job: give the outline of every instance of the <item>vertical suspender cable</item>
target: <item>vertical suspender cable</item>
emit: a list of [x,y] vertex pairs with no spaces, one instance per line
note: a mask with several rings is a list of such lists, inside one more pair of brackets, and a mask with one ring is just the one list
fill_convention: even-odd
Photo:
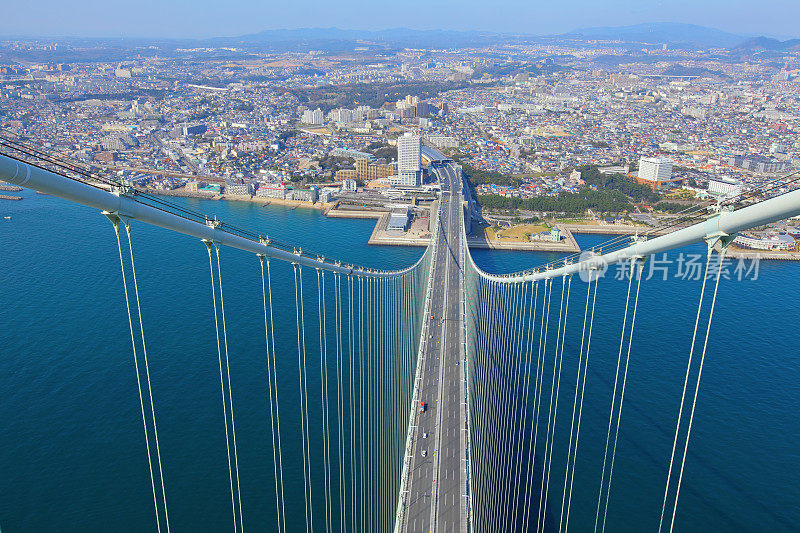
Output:
[[547,459],[546,469],[547,471],[547,479],[543,501],[542,520],[541,518],[542,530],[544,530],[551,473],[551,466],[553,450],[555,442],[556,425],[562,368],[563,355],[567,324],[572,275],[568,277],[566,299],[564,309],[563,325],[561,333],[561,339],[560,352],[557,344],[556,348],[559,352],[557,365],[558,367],[558,375],[556,381],[555,401],[553,408],[553,414],[552,433],[550,443],[550,450]]
[[507,490],[502,481],[502,476],[507,467],[505,453],[508,448],[506,428],[508,417],[508,403],[510,387],[510,366],[513,359],[513,343],[514,321],[519,315],[517,308],[518,299],[514,284],[508,283],[503,283],[504,297],[501,309],[510,309],[511,313],[503,322],[503,334],[500,341],[500,348],[498,352],[497,392],[496,411],[496,426],[497,436],[493,463],[495,467],[495,473],[493,477],[497,485],[496,509],[492,529],[500,529],[507,506],[505,499],[507,495]]
[[634,262],[632,259],[628,285],[621,331],[617,363],[614,383],[612,391],[612,402],[610,410],[607,432],[601,475],[601,480],[596,511],[594,530],[596,532],[598,528],[600,507],[603,495],[603,491],[605,484],[605,477],[609,444],[610,444],[611,431],[613,416],[616,404],[616,399],[621,361],[621,356],[623,348],[628,315],[631,289],[632,287]]
[[[496,315],[491,317],[493,330],[491,335],[492,345],[487,356],[486,365],[488,371],[486,377],[487,381],[488,405],[493,406],[487,412],[488,423],[486,428],[490,428],[493,438],[487,439],[486,454],[488,476],[492,481],[497,468],[497,463],[494,459],[497,443],[497,420],[499,416],[497,412],[497,397],[499,388],[497,384],[499,377],[499,355],[501,351],[500,341],[503,335],[495,333],[501,328],[499,317]],[[497,514],[497,492],[499,488],[495,482],[489,488],[488,501],[492,503],[487,516],[487,525],[491,524]],[[497,282],[492,282],[493,297],[490,312],[496,313],[496,309],[501,308],[500,302],[504,294],[505,286]],[[497,301],[497,306],[493,303]]]
[[678,438],[685,402],[686,391],[694,353],[698,328],[704,299],[712,253],[712,249],[709,246],[707,254],[706,263],[701,289],[697,312],[688,359],[681,399],[677,420],[676,428],[668,471],[659,525],[659,533],[662,529],[663,523],[674,461]]
[[267,264],[267,274],[270,315],[270,328],[271,334],[270,338],[273,375],[272,375],[275,398],[276,423],[280,480],[281,498],[281,521],[283,530],[286,531],[285,514],[285,505],[284,480],[282,460],[281,425],[280,425],[279,402],[277,376],[277,362],[275,354],[274,337],[274,324],[271,279],[271,266],[269,262]]
[[325,529],[329,532],[332,526],[331,522],[332,512],[331,507],[330,458],[328,393],[327,386],[328,382],[327,375],[327,341],[324,282],[324,272],[317,268],[318,309],[319,329],[320,371],[322,422],[323,464],[323,480],[325,503]]
[[363,276],[358,276],[359,292],[359,333],[358,337],[359,353],[359,403],[357,408],[359,411],[359,456],[360,520],[361,526],[359,531],[366,531],[366,499],[365,456],[364,450],[366,441],[365,428],[365,412],[366,408],[365,397],[365,372],[364,363],[365,359],[364,348],[364,281]]
[[512,293],[511,309],[513,314],[508,324],[510,332],[506,350],[506,371],[504,377],[503,389],[505,397],[503,401],[505,406],[501,428],[502,439],[501,462],[502,467],[498,480],[505,489],[502,495],[502,502],[503,508],[499,516],[498,525],[507,531],[508,527],[510,501],[513,496],[510,478],[513,467],[513,450],[516,406],[520,372],[519,361],[519,340],[521,336],[519,332],[525,317],[524,311],[527,292],[527,284],[509,283]]
[[392,417],[387,409],[392,396],[393,381],[390,372],[389,361],[392,345],[392,336],[389,327],[389,319],[392,308],[389,291],[390,280],[385,278],[380,281],[383,288],[382,298],[378,301],[383,317],[381,327],[383,331],[381,366],[381,382],[382,386],[379,394],[381,409],[381,418],[383,422],[381,432],[384,443],[381,464],[383,479],[382,518],[381,529],[385,531],[389,522],[388,518],[391,482],[390,472],[392,467],[391,459],[392,443]]
[[[562,313],[565,307],[565,302],[568,306],[569,293],[566,293],[566,302],[565,299],[565,293],[567,285],[567,276],[562,276],[562,286],[559,310],[559,314],[553,364],[553,371],[548,408],[548,413],[547,428],[545,436],[542,476],[542,481],[540,491],[539,506],[537,512],[537,531],[540,531],[544,525],[544,513],[546,505],[546,498],[545,491],[549,481],[549,456],[551,432],[551,423],[553,419],[554,394],[556,393],[556,376],[558,371],[559,381],[560,385],[559,347],[562,331],[566,326],[565,321],[565,317]],[[556,431],[553,423],[552,428],[552,434]],[[557,395],[554,400],[557,402]]]
[[372,443],[371,449],[372,451],[370,472],[372,489],[370,510],[373,531],[378,531],[378,527],[380,515],[380,503],[382,496],[380,483],[381,477],[378,466],[380,449],[382,445],[380,438],[380,418],[378,394],[378,382],[380,359],[380,332],[381,318],[378,307],[379,299],[380,280],[372,278],[371,305],[370,312],[371,326],[370,331],[372,335],[371,354],[370,360],[371,366],[371,377],[370,381],[371,401],[370,423]]
[[678,501],[684,470],[685,463],[695,410],[699,387],[703,369],[710,331],[718,290],[722,268],[722,264],[727,248],[724,246],[718,254],[719,259],[717,264],[715,286],[712,298],[703,346],[695,386],[694,393],[687,430],[679,473],[669,532],[673,532]]
[[534,280],[533,285],[528,317],[527,332],[525,341],[526,347],[523,393],[520,418],[517,439],[518,441],[516,463],[516,473],[514,486],[515,496],[514,494],[511,528],[516,529],[519,523],[517,515],[521,493],[521,481],[523,454],[523,444],[526,436],[525,429],[527,426],[528,414],[530,410],[528,404],[528,391],[530,383],[530,373],[532,365],[531,359],[533,344],[534,323],[536,319],[536,308],[538,300],[539,283]]
[[[405,404],[404,399],[405,371],[406,355],[405,331],[399,327],[399,316],[403,316],[405,291],[403,291],[406,275],[404,274],[392,280],[392,291],[393,297],[392,314],[390,319],[393,335],[393,352],[390,358],[390,369],[394,376],[393,383],[393,397],[389,405],[390,412],[392,416],[392,449],[390,469],[391,475],[391,487],[389,517],[393,515],[392,511],[396,509],[399,503],[399,477],[402,469],[403,455],[402,457],[403,443],[401,422]],[[391,499],[394,494],[398,495],[398,500]]]
[[338,477],[339,485],[339,524],[341,532],[345,530],[345,513],[344,472],[345,466],[344,445],[343,441],[344,437],[344,411],[342,387],[343,387],[342,370],[343,361],[342,340],[342,320],[341,297],[341,275],[335,272],[334,277],[335,322],[336,360],[338,437],[337,441],[338,447],[338,461],[339,473]]
[[308,474],[309,516],[310,520],[309,525],[309,529],[313,532],[313,478],[312,474],[313,470],[311,454],[311,441],[309,421],[308,386],[308,371],[305,329],[304,296],[302,267],[298,265],[298,275],[300,290],[300,316],[302,348],[302,372],[303,416],[302,421],[304,425],[305,439],[306,460],[308,467]]
[[373,505],[374,521],[374,531],[380,531],[382,523],[384,488],[384,474],[382,457],[385,447],[383,428],[382,395],[383,382],[381,374],[382,369],[383,337],[383,308],[381,295],[384,279],[374,279],[375,293],[373,316],[375,320],[374,332],[375,348],[373,363],[374,386],[373,391],[374,404],[373,418],[375,437],[373,472],[375,483],[375,497]]
[[365,483],[366,487],[365,498],[365,520],[367,528],[372,531],[374,526],[373,522],[374,484],[372,457],[374,452],[373,430],[372,425],[373,417],[372,394],[372,364],[374,352],[372,344],[373,310],[372,305],[373,299],[372,295],[373,281],[371,277],[367,277],[365,281],[367,298],[365,315],[367,323],[366,330],[367,339],[365,344],[366,350],[364,365],[366,378],[365,385],[366,392],[365,413],[365,436],[364,440],[367,450],[365,461]]
[[559,531],[561,531],[563,523],[564,511],[570,467],[570,461],[572,453],[572,446],[575,427],[575,420],[580,382],[581,371],[583,363],[583,351],[586,339],[585,335],[587,322],[589,314],[589,302],[591,294],[591,276],[592,272],[590,270],[590,277],[587,283],[587,290],[582,329],[581,343],[579,351],[578,364],[576,376],[576,382],[573,401],[572,414],[567,454],[565,475],[564,482],[559,522]]
[[[509,466],[507,470],[506,483],[508,487],[507,505],[513,510],[515,505],[518,488],[516,484],[516,475],[519,465],[519,429],[522,425],[518,419],[521,414],[524,418],[525,408],[524,402],[525,392],[524,377],[526,373],[527,357],[522,356],[523,343],[527,339],[526,328],[530,326],[532,300],[528,296],[528,285],[526,281],[521,289],[523,294],[521,312],[519,316],[519,330],[517,335],[515,388],[513,397],[512,418],[510,429]],[[507,529],[515,527],[514,512],[506,509],[504,527]],[[527,306],[528,310],[527,319],[524,311]],[[524,398],[520,403],[520,394]]]
[[494,285],[480,277],[476,281],[479,293],[474,302],[476,313],[480,313],[480,319],[476,319],[477,326],[481,334],[476,334],[475,367],[474,373],[475,392],[472,396],[471,400],[475,407],[474,414],[476,421],[472,426],[476,429],[475,442],[476,455],[481,458],[475,462],[476,470],[474,474],[478,476],[479,490],[475,492],[478,499],[477,508],[480,514],[478,522],[481,526],[487,522],[488,506],[487,500],[489,489],[486,482],[488,465],[486,459],[486,442],[489,425],[487,421],[487,379],[486,375],[487,357],[487,339],[492,338],[489,329],[491,322],[488,318],[489,304],[491,297],[490,290]]
[[358,515],[357,510],[357,467],[355,443],[356,442],[355,393],[355,349],[356,345],[354,335],[354,314],[353,310],[354,294],[354,288],[353,275],[349,273],[347,277],[348,295],[348,334],[350,367],[349,386],[349,399],[348,403],[350,410],[350,417],[349,421],[350,431],[350,483],[351,501],[350,505],[351,523],[351,527],[354,532],[357,530],[357,519]]
[[537,370],[534,393],[534,411],[531,421],[531,428],[529,442],[528,473],[523,510],[523,531],[527,531],[531,512],[533,480],[535,476],[535,455],[537,446],[540,406],[544,368],[544,357],[549,326],[549,319],[551,312],[550,306],[552,291],[552,278],[545,279],[545,285],[543,292],[542,312],[540,328],[539,344],[537,356]]
[[267,275],[269,287],[269,320],[267,305],[267,283],[264,268],[265,256],[259,255],[261,271],[262,291],[264,310],[265,340],[266,346],[268,381],[268,388],[270,407],[270,415],[273,455],[273,466],[275,481],[277,532],[280,533],[285,530],[285,520],[283,490],[283,479],[282,458],[280,438],[280,428],[277,383],[274,350],[274,331],[272,307],[272,303],[270,263],[267,258]]
[[501,473],[500,482],[506,489],[503,498],[505,509],[502,513],[500,523],[504,531],[509,529],[508,521],[511,517],[510,509],[514,495],[512,483],[514,463],[515,435],[517,424],[517,411],[520,383],[520,377],[522,373],[520,352],[522,335],[520,332],[524,330],[525,312],[527,297],[527,283],[518,284],[514,282],[511,286],[514,294],[514,300],[512,320],[510,324],[511,334],[508,349],[508,369],[506,375],[506,413],[504,417],[503,428],[504,441],[503,446],[503,469]]
[[385,379],[386,366],[385,357],[388,346],[386,322],[387,310],[386,291],[387,279],[378,279],[379,295],[377,302],[380,321],[378,325],[380,334],[379,339],[378,381],[380,387],[376,396],[379,404],[378,419],[381,423],[379,427],[381,438],[381,443],[378,447],[378,462],[380,466],[381,484],[381,497],[378,502],[380,511],[379,515],[381,530],[385,523],[386,500],[388,496],[388,479],[386,470],[387,466],[386,454],[388,450],[388,432],[385,408],[389,382]]
[[[633,264],[638,263],[637,280],[637,284],[631,320],[630,329],[628,333],[628,344],[621,389],[620,398],[617,416],[615,433],[610,464],[602,527],[602,531],[605,531],[607,512],[610,496],[611,487],[617,444],[625,391],[634,329],[636,320],[643,264],[643,260],[634,259]],[[631,277],[635,268],[632,264]]]
[[143,327],[142,316],[134,256],[132,248],[131,230],[129,220],[124,221],[129,247],[132,277],[134,284],[134,290],[137,307],[142,346],[142,352],[145,365],[145,371],[151,412],[156,453],[159,474],[165,515],[165,525],[168,533],[169,531],[169,521],[164,483],[159,441],[153,399],[148,357]]
[[384,279],[385,294],[384,305],[386,306],[384,322],[386,328],[384,356],[384,369],[383,373],[386,378],[385,387],[385,395],[383,399],[383,407],[386,418],[385,430],[386,434],[386,452],[384,456],[386,471],[386,495],[384,499],[384,530],[388,530],[391,520],[389,519],[392,499],[392,489],[394,485],[394,438],[394,414],[396,410],[394,400],[398,376],[393,371],[392,367],[394,351],[394,330],[391,326],[393,317],[394,299],[391,289],[394,284],[392,279]]
[[486,525],[488,526],[496,515],[497,497],[496,498],[497,484],[492,482],[496,464],[491,460],[496,443],[496,422],[497,414],[494,407],[496,403],[497,355],[500,351],[498,346],[500,335],[496,334],[499,326],[498,317],[491,314],[499,307],[498,303],[502,293],[500,284],[492,281],[490,285],[491,296],[487,308],[489,314],[490,334],[486,349],[484,374],[486,397],[486,407],[484,414],[486,421],[487,434],[484,442],[484,459],[487,463],[485,472],[489,483],[487,487],[487,502]]
[[374,336],[375,342],[374,367],[374,385],[373,389],[374,409],[373,414],[375,437],[373,472],[375,483],[375,499],[373,504],[374,520],[374,531],[381,531],[381,521],[383,510],[382,504],[384,497],[384,476],[382,458],[385,448],[383,429],[382,394],[383,383],[381,374],[383,367],[382,357],[384,345],[383,340],[383,312],[382,289],[384,281],[381,277],[374,281],[375,291],[374,310],[373,315],[375,319]]
[[394,496],[398,494],[397,477],[397,465],[403,461],[398,455],[401,440],[398,428],[399,415],[401,411],[400,397],[402,384],[402,373],[403,353],[398,343],[400,332],[397,327],[397,315],[400,298],[398,290],[402,277],[393,277],[389,281],[391,304],[389,309],[388,322],[391,343],[387,359],[391,390],[387,407],[390,418],[389,439],[390,437],[389,460],[387,466],[389,477],[389,492],[387,496],[387,504],[386,527],[389,530],[397,503]]
[[236,436],[234,412],[230,372],[226,322],[221,272],[219,245],[216,243],[217,272],[219,283],[219,292],[221,317],[223,328],[223,340],[225,351],[226,375],[229,405],[231,418],[231,433],[233,445],[236,486],[240,530],[243,531],[243,518],[242,509],[237,445]]
[[305,513],[306,528],[307,532],[313,530],[313,520],[311,503],[310,470],[308,451],[308,444],[305,403],[307,399],[305,391],[305,339],[302,282],[302,270],[300,265],[293,263],[295,287],[296,319],[298,355],[298,362],[300,397],[301,407],[300,405],[304,483]]
[[135,368],[140,406],[143,424],[148,462],[157,528],[158,533],[161,531],[160,514],[152,463],[153,463],[149,439],[149,433],[146,419],[137,352],[136,347],[135,337],[133,329],[131,308],[126,277],[121,245],[119,227],[119,219],[109,217],[113,223],[118,247],[122,278],[129,324]]
[[[543,407],[542,403],[543,389],[545,383],[544,378],[546,359],[546,352],[548,340],[549,328],[549,324],[552,312],[552,293],[554,278],[549,278],[549,288],[547,296],[547,307],[543,329],[543,337],[540,337],[539,356],[537,364],[539,370],[538,393],[536,407],[536,415],[533,444],[532,450],[534,454],[533,458],[534,462],[530,473],[535,476],[535,454],[537,447],[538,440],[539,418]],[[537,509],[537,522],[538,516],[540,505]],[[542,477],[544,474],[544,468],[542,468]],[[531,493],[533,489],[533,484],[531,484]],[[561,310],[559,308],[559,319]],[[528,503],[532,504],[533,500]]]
[[232,511],[234,527],[234,531],[238,530],[233,480],[233,474],[230,447],[230,438],[228,428],[228,413],[227,402],[225,396],[225,388],[222,363],[222,352],[221,341],[219,331],[219,321],[217,309],[216,286],[214,275],[213,261],[211,251],[214,243],[208,241],[203,241],[207,246],[209,261],[211,286],[212,290],[212,298],[218,353],[219,373],[220,379],[221,395],[224,417],[226,445],[228,464],[231,499]]
[[586,354],[584,360],[581,381],[581,390],[578,411],[578,415],[575,434],[575,442],[573,451],[572,462],[567,500],[566,517],[564,523],[564,531],[568,530],[570,512],[576,460],[577,456],[582,418],[582,410],[584,402],[584,397],[587,371],[588,367],[593,328],[597,290],[597,286],[599,279],[599,275],[595,271],[595,285],[592,300],[592,305],[589,326],[589,330],[586,342]]

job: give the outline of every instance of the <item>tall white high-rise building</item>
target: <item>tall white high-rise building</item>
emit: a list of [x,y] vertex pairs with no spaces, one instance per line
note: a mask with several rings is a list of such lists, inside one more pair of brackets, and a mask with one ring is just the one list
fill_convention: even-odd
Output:
[[302,115],[301,122],[312,125],[322,125],[324,121],[324,116],[322,110],[318,108],[314,110],[305,110]]
[[340,108],[331,111],[329,115],[330,119],[335,122],[348,123],[352,123],[358,121],[354,119],[354,114],[351,110],[344,108]]
[[419,186],[422,180],[421,160],[422,148],[422,140],[420,136],[408,132],[398,138],[397,142],[398,152],[398,167],[397,184],[407,186]]
[[422,141],[420,136],[408,132],[398,138],[397,142],[398,152],[398,170],[417,171],[421,170]]
[[656,157],[642,157],[639,161],[639,178],[645,179],[651,181],[665,181],[671,178],[673,163],[671,159]]

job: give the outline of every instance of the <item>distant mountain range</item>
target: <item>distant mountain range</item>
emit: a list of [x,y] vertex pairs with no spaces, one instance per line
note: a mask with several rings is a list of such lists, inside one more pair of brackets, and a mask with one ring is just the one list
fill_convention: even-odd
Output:
[[562,37],[569,38],[597,40],[614,40],[654,44],[670,44],[693,45],[703,47],[733,48],[747,39],[747,37],[712,28],[690,24],[676,23],[648,23],[627,26],[611,27],[594,27],[578,29],[562,35]]
[[615,40],[632,43],[663,44],[704,48],[719,48],[749,50],[765,49],[770,50],[794,49],[800,40],[780,41],[764,37],[753,38],[699,25],[669,22],[665,23],[651,23],[614,27],[594,27],[578,29],[564,34],[547,36],[476,31],[432,30],[419,30],[399,28],[372,31],[366,30],[351,30],[335,28],[311,28],[267,30],[234,38],[220,38],[219,41],[236,42],[244,44],[285,45],[289,43],[319,43],[363,41],[397,46],[427,48],[483,45],[501,41],[562,40]]
[[501,43],[520,43],[572,41],[619,41],[627,43],[657,45],[665,44],[685,48],[724,48],[746,54],[765,51],[779,52],[800,50],[800,38],[783,41],[766,37],[743,36],[717,29],[692,24],[674,23],[647,23],[626,26],[581,28],[559,35],[538,35],[518,33],[504,33],[484,31],[424,30],[397,28],[378,30],[355,30],[332,27],[324,28],[271,29],[247,35],[198,39],[149,39],[116,38],[94,39],[70,38],[74,42],[87,45],[98,42],[108,43],[118,46],[141,46],[153,41],[165,47],[236,47],[277,50],[352,50],[361,46],[376,47],[388,50],[394,48],[457,48],[485,46]]
[[253,44],[278,44],[294,42],[306,42],[304,43],[343,41],[350,42],[359,41],[372,42],[410,47],[443,47],[465,46],[484,43],[504,37],[503,34],[475,31],[433,30],[419,30],[404,28],[396,28],[372,31],[368,30],[351,30],[332,27],[328,28],[309,28],[268,30],[235,38],[225,38],[219,40],[232,41]]
[[755,52],[758,51],[800,51],[800,39],[792,39],[784,41],[761,36],[747,40],[736,46],[734,50]]

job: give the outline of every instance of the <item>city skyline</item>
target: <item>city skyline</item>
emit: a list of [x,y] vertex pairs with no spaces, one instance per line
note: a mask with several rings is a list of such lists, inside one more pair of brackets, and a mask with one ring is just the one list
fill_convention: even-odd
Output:
[[101,5],[87,0],[65,4],[51,0],[36,0],[25,10],[7,10],[5,36],[26,37],[147,38],[185,39],[241,36],[268,30],[334,27],[351,30],[382,30],[400,28],[420,30],[471,31],[535,35],[558,35],[582,28],[602,26],[614,27],[648,23],[668,22],[700,25],[747,37],[762,35],[785,39],[799,36],[793,22],[800,14],[800,4],[786,0],[769,0],[756,4],[749,0],[734,1],[708,0],[699,5],[688,0],[666,3],[661,0],[638,2],[619,0],[601,5],[585,0],[573,0],[568,11],[560,5],[512,0],[489,4],[474,2],[466,4],[449,0],[432,5],[413,0],[406,4],[406,9],[387,12],[379,6],[359,0],[333,6],[316,0],[304,3],[267,6],[251,0],[240,1],[235,5],[181,0],[164,3],[148,0],[135,4],[129,3]]

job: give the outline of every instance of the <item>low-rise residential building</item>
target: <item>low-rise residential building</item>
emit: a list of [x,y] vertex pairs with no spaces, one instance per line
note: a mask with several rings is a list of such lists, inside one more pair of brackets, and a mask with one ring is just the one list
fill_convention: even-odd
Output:
[[796,242],[794,238],[788,234],[768,235],[754,235],[740,234],[734,239],[733,243],[744,248],[759,250],[766,250],[783,251],[794,250],[796,246]]
[[256,192],[256,197],[286,199],[291,193],[291,188],[284,183],[261,183]]
[[318,199],[318,189],[313,186],[307,189],[293,189],[292,194],[292,200],[311,202],[312,203],[316,203]]
[[225,190],[226,194],[232,195],[243,196],[251,196],[254,190],[253,184],[249,182],[245,182],[241,183],[230,180],[225,180]]
[[400,207],[392,209],[387,226],[387,231],[394,232],[401,232],[407,229],[409,221],[409,213],[408,208],[398,208]]
[[737,180],[720,178],[718,179],[708,179],[708,193],[716,196],[727,197],[735,197],[741,195],[743,188],[742,180]]
[[397,173],[396,165],[392,164],[385,164],[371,163],[367,160],[363,159],[358,159],[355,163],[355,169],[356,177],[364,181],[370,181],[391,176]]

